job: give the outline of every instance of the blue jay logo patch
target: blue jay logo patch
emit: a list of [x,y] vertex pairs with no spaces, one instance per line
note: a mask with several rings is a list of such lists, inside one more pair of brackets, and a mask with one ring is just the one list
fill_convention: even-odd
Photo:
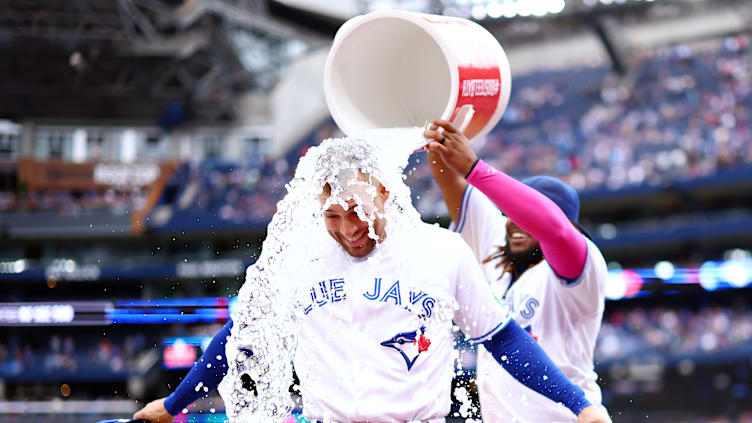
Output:
[[425,327],[421,327],[419,330],[408,332],[403,332],[396,335],[388,340],[381,342],[382,346],[393,349],[399,352],[405,361],[409,372],[422,351],[427,351],[431,343],[430,339],[425,336]]

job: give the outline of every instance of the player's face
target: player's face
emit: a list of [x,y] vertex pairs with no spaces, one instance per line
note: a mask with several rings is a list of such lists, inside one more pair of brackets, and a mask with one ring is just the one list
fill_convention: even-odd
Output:
[[[332,204],[323,212],[325,225],[330,236],[338,242],[349,255],[360,258],[368,255],[375,249],[377,242],[368,236],[369,230],[369,224],[368,220],[373,219],[373,227],[380,240],[384,238],[386,222],[384,218],[377,215],[377,211],[383,214],[384,206],[388,193],[381,185],[375,196],[366,195],[362,192],[358,193],[360,201],[356,201],[352,195],[339,195],[346,202],[347,208],[337,203]],[[366,216],[367,220],[362,220],[358,214],[358,206]],[[325,202],[329,195],[323,194],[320,198]]]
[[513,222],[511,220],[507,220],[506,227],[506,238],[508,249],[513,253],[521,253],[527,251],[531,251],[539,246],[539,242],[529,234],[523,230]]

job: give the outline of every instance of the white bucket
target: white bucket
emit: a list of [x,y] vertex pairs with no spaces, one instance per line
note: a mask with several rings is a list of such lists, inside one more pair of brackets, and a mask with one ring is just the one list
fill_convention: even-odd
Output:
[[485,135],[497,124],[508,104],[511,86],[511,74],[507,56],[495,38],[481,26],[465,19],[392,10],[386,10],[355,17],[346,22],[337,32],[325,66],[324,85],[326,99],[330,112],[338,126],[347,134],[366,129],[422,126],[428,121],[437,118],[453,121],[460,113],[468,117],[460,124],[468,138]]

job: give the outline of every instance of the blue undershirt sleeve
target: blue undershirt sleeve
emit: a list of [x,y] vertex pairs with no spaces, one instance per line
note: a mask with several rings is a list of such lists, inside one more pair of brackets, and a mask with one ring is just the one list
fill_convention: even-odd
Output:
[[576,415],[590,404],[581,388],[571,383],[546,354],[534,339],[512,319],[506,326],[483,345],[502,366],[509,373],[522,384],[556,402],[563,404]]
[[170,415],[174,416],[178,414],[189,405],[198,399],[207,396],[216,389],[227,372],[227,361],[225,355],[225,344],[234,322],[230,319],[214,337],[203,354],[191,369],[172,394],[167,397],[164,402],[165,408]]

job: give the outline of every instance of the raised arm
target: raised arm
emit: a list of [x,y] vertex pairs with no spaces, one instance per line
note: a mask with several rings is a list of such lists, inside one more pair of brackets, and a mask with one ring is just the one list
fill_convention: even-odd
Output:
[[477,163],[466,180],[485,194],[517,225],[539,241],[544,256],[559,277],[576,278],[582,274],[587,258],[587,245],[584,237],[572,224],[560,208],[551,200],[534,189],[489,166],[481,160]]
[[207,348],[172,394],[165,398],[153,401],[145,407],[134,414],[134,418],[147,420],[160,423],[171,423],[173,418],[189,405],[200,398],[208,396],[210,392],[214,391],[227,373],[227,361],[225,355],[225,345],[233,324],[233,320],[229,320],[222,329],[216,334]]
[[[484,193],[505,215],[526,232],[538,240],[545,258],[558,275],[565,278],[577,278],[582,274],[587,258],[587,245],[585,239],[571,223],[561,209],[551,200],[534,189],[495,169],[478,159],[466,137],[446,121],[437,120],[433,123],[444,129],[444,135],[426,132],[426,136],[435,140],[429,144],[430,151],[436,156],[440,156],[445,167],[451,168],[455,175],[466,175],[466,181]],[[437,142],[443,135],[444,143]]]
[[[464,175],[459,174],[445,164],[443,159],[439,153],[428,150],[428,159],[433,176],[442,192],[443,197],[452,221],[458,224],[463,193],[467,185]],[[426,137],[436,137],[437,141],[441,140],[441,136],[433,129],[425,132]]]

